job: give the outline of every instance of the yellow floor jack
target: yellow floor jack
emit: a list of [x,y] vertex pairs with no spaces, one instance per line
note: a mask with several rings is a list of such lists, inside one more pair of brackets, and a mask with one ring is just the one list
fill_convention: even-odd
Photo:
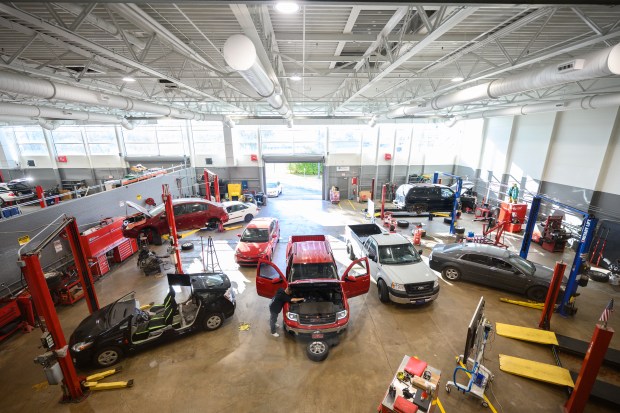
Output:
[[105,378],[114,374],[122,371],[122,366],[114,369],[108,370],[88,376],[85,379],[82,383],[82,385],[90,390],[108,390],[132,387],[134,382],[132,378],[128,381],[122,381],[103,383],[99,383],[99,381]]

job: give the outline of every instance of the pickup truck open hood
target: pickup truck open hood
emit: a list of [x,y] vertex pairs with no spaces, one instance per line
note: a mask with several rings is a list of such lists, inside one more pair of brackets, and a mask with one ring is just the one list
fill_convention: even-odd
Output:
[[126,205],[137,210],[139,212],[149,217],[151,217],[150,213],[143,207],[134,203],[135,202],[130,201],[126,201]]
[[434,281],[438,278],[429,267],[422,261],[417,263],[400,265],[383,265],[380,267],[380,271],[386,274],[386,278],[400,284],[408,284]]

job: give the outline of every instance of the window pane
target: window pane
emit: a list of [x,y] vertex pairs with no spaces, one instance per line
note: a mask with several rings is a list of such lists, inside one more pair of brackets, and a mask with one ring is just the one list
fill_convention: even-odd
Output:
[[165,143],[163,144],[159,144],[159,154],[163,156],[180,155],[184,155],[184,149],[182,144],[178,143]]
[[99,143],[94,144],[90,144],[89,147],[91,155],[118,155],[118,148],[116,143],[111,144]]
[[83,144],[57,144],[55,145],[58,155],[85,155],[86,153]]
[[155,130],[147,128],[138,128],[133,130],[123,130],[123,135],[126,143],[131,144],[142,144],[149,143],[156,144],[156,139]]
[[33,143],[31,144],[20,144],[19,147],[21,154],[25,156],[49,156],[46,144],[39,144]]
[[254,153],[257,153],[258,146],[257,141],[258,137],[256,128],[250,128],[246,129],[240,128],[233,128],[234,133],[233,137],[235,142],[235,148],[239,148],[239,152],[238,155],[246,155]]
[[74,130],[68,130],[57,130],[52,132],[52,135],[54,143],[70,143],[79,144],[83,143],[81,131],[77,130],[73,129]]
[[157,130],[157,138],[158,142],[163,143],[171,143],[173,142],[178,143],[182,142],[182,132],[179,130]]
[[348,129],[330,128],[329,149],[329,153],[359,153],[362,136],[362,130]]
[[41,143],[45,144],[45,138],[43,133],[40,128],[33,129],[35,128],[15,127],[15,133],[16,139],[19,144],[36,143]]
[[149,156],[158,156],[158,148],[156,144],[151,144],[127,143],[126,146],[127,156],[136,156],[140,155]]
[[195,142],[224,142],[224,136],[222,130],[192,130],[192,134]]
[[194,146],[196,154],[214,154],[223,150],[224,145],[223,144],[215,143],[195,143]]
[[114,129],[112,128],[100,129],[86,129],[87,142],[91,143],[116,143],[116,137]]

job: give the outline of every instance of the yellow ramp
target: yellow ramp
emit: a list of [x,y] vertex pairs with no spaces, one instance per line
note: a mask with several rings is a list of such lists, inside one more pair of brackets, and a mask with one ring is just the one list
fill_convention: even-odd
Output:
[[500,354],[499,356],[500,366],[500,370],[512,374],[548,383],[564,386],[574,387],[574,383],[571,377],[569,370],[553,365]]
[[554,345],[558,345],[558,342],[554,332],[537,329],[506,324],[500,323],[496,323],[496,333],[502,336],[520,340],[542,344]]

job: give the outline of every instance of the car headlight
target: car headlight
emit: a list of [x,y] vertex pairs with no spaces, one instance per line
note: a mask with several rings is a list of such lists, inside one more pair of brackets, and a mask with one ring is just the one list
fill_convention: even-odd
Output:
[[286,315],[287,319],[291,320],[289,321],[299,322],[299,316],[297,313],[287,312]]
[[391,287],[394,290],[401,291],[405,291],[405,287],[404,284],[400,284],[398,283],[392,282]]
[[433,284],[433,289],[438,287],[439,285],[438,279],[436,279]]
[[91,341],[92,342],[79,342],[75,344],[72,346],[72,350],[75,352],[79,352],[89,348],[95,343]]
[[344,310],[337,312],[337,320],[340,320],[346,318],[348,313],[347,314],[347,310]]

